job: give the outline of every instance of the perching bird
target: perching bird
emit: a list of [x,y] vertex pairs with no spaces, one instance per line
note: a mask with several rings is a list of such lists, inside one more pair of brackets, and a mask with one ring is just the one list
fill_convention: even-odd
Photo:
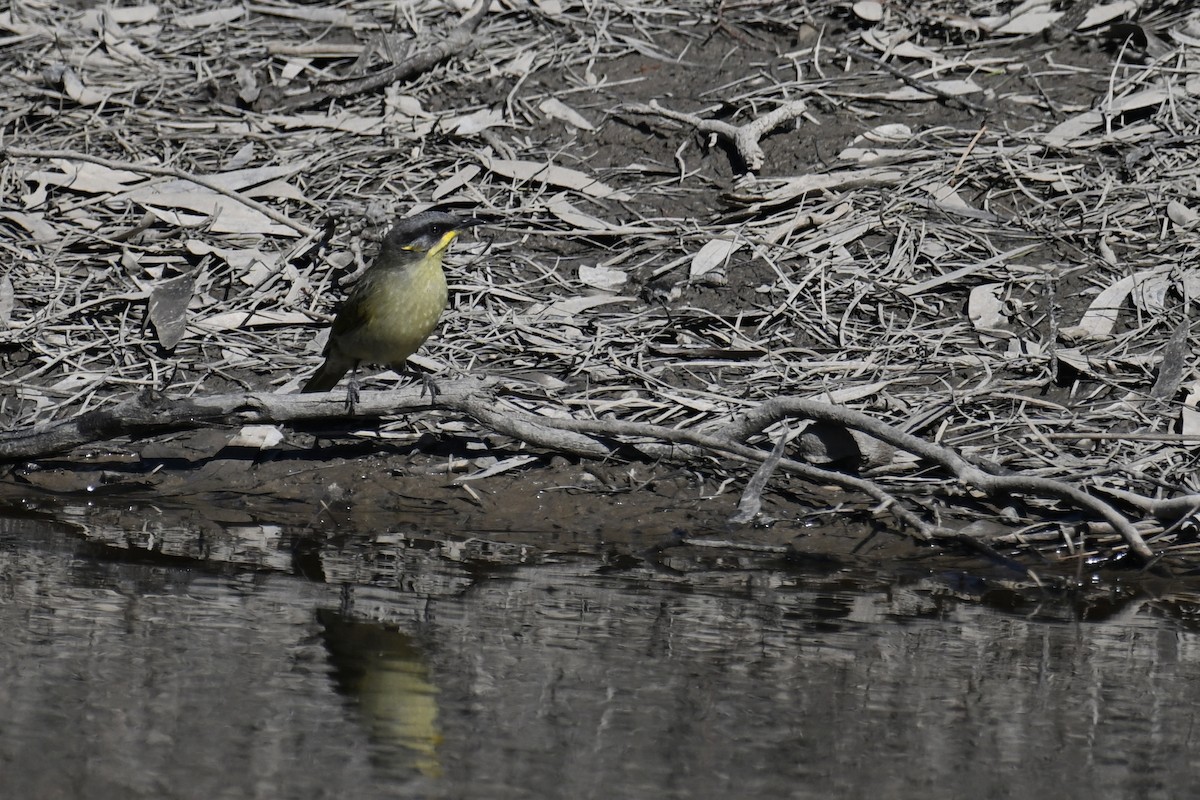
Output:
[[462,219],[446,213],[427,211],[402,220],[389,231],[376,258],[358,280],[336,314],[324,352],[325,361],[303,388],[306,393],[332,390],[348,370],[363,362],[387,365],[399,371],[404,369],[406,361],[431,334],[447,302],[447,286],[442,267],[444,253],[458,233],[481,222],[474,218]]

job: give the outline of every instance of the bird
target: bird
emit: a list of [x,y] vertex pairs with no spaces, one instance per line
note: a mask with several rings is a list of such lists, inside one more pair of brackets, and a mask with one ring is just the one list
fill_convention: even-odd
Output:
[[[448,295],[442,264],[444,254],[459,233],[483,222],[475,217],[465,218],[438,211],[425,211],[399,221],[385,236],[377,256],[355,284],[337,311],[324,351],[324,362],[303,387],[302,393],[331,391],[347,372],[365,362],[385,365],[403,372],[407,360],[432,333],[447,303]],[[351,404],[356,393],[352,376],[348,397]]]

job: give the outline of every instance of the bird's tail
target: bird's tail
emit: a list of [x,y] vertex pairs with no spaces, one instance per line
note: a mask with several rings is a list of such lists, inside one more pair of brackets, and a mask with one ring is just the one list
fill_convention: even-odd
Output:
[[336,361],[332,358],[326,358],[325,362],[309,380],[302,389],[302,393],[326,392],[334,388],[349,369],[349,365]]

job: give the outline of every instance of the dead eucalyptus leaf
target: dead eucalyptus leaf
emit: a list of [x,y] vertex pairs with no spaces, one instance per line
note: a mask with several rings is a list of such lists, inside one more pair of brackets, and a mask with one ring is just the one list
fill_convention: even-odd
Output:
[[882,20],[883,16],[883,8],[881,4],[875,0],[861,0],[852,6],[852,11],[858,18],[871,23],[876,23]]
[[1190,332],[1190,321],[1186,316],[1175,328],[1163,351],[1158,376],[1150,392],[1151,397],[1158,399],[1167,399],[1174,396],[1182,383],[1190,354],[1188,339]]
[[627,201],[633,199],[627,194],[613,188],[582,172],[542,162],[492,158],[485,156],[481,160],[485,167],[498,174],[514,180],[532,181],[574,190],[589,196],[620,201]]
[[596,130],[595,126],[580,114],[556,98],[548,98],[539,105],[539,110],[551,118],[566,122],[580,129],[590,131]]
[[930,194],[940,208],[946,208],[972,211],[977,210],[964,200],[953,186],[934,181],[923,185],[922,189]]
[[[150,183],[135,187],[114,198],[136,202],[167,223],[184,227],[192,227],[210,221],[212,231],[227,233],[246,233],[294,237],[299,234],[293,228],[274,221],[259,211],[233,198],[187,180],[180,179],[159,183]],[[275,197],[292,195],[289,199],[303,196],[286,183],[272,185],[277,179],[293,174],[304,166],[299,163],[237,170],[205,176],[207,181],[233,191],[245,189],[248,197],[254,195]]]
[[[12,32],[18,36],[26,38],[42,37],[53,38],[59,33],[54,27],[14,18],[12,11],[2,11],[0,15],[0,29]],[[18,18],[26,15],[18,14]]]
[[840,190],[848,187],[894,185],[906,179],[907,173],[899,169],[873,167],[805,175],[769,181],[761,180],[749,185],[735,188],[729,195],[731,199],[754,208],[760,205],[774,205],[788,202],[795,198],[806,194]]
[[[288,177],[305,169],[307,165],[303,160],[286,164],[239,169],[205,175],[203,177],[207,182],[231,190],[240,190]],[[148,196],[157,193],[185,192],[198,188],[197,184],[185,179],[174,179],[151,186],[133,188],[128,196],[132,199],[143,199]]]
[[10,326],[12,315],[15,305],[14,287],[11,279],[8,275],[0,276],[0,326],[6,328]]
[[245,425],[229,440],[228,447],[241,447],[262,450],[271,448],[283,441],[285,437],[281,429],[274,425]]
[[439,183],[431,195],[431,199],[435,201],[465,186],[483,171],[478,165],[467,165],[457,170],[453,175]]
[[530,455],[518,455],[503,459],[495,460],[489,464],[483,465],[474,472],[456,478],[451,482],[457,485],[498,475],[523,467],[538,460],[538,456]]
[[213,232],[256,234],[294,237],[300,235],[294,228],[275,222],[260,212],[226,196],[206,191],[164,194],[137,201],[148,211],[167,224],[184,228],[197,227],[207,222]]
[[218,8],[198,13],[175,16],[173,20],[174,24],[186,28],[204,28],[227,24],[242,18],[247,13],[247,9],[240,5]]
[[173,349],[183,337],[187,322],[187,309],[193,296],[195,284],[195,276],[190,272],[159,282],[152,288],[149,299],[149,317],[157,333],[159,341],[163,348],[169,351]]
[[185,243],[185,248],[194,255],[215,255],[232,267],[241,280],[251,285],[257,285],[257,282],[251,282],[247,280],[247,275],[256,267],[262,267],[269,263],[269,258],[257,249],[221,248],[197,239],[188,239]]
[[1198,217],[1197,213],[1179,201],[1174,199],[1168,202],[1166,212],[1169,219],[1178,226],[1185,227],[1189,227],[1195,223]]
[[579,278],[582,283],[606,291],[615,291],[627,282],[628,277],[626,273],[620,270],[610,268],[581,265],[579,269]]
[[612,230],[616,227],[601,219],[582,211],[565,199],[564,193],[560,193],[550,198],[546,203],[548,210],[561,220],[581,230],[602,232]]
[[499,109],[485,108],[472,113],[453,118],[447,121],[444,127],[450,129],[455,135],[465,137],[474,135],[493,127],[501,126],[506,124],[503,113]]
[[1137,280],[1130,294],[1132,300],[1138,308],[1155,317],[1161,316],[1166,311],[1168,294],[1175,287],[1176,283],[1169,269],[1157,268],[1149,270],[1144,270],[1136,275]]
[[1049,6],[1042,6],[1040,10],[1036,8],[1020,14],[1009,20],[998,28],[994,33],[1004,35],[1023,35],[1040,33],[1046,30],[1063,16],[1063,12],[1044,10]]
[[887,123],[875,127],[854,138],[854,143],[867,141],[879,144],[888,143],[902,143],[911,140],[913,136],[913,132],[910,126],[902,123]]
[[313,320],[312,316],[299,312],[281,312],[264,310],[250,313],[243,311],[234,311],[219,313],[192,322],[196,327],[209,331],[218,332],[250,327],[311,324]]
[[533,68],[536,57],[534,51],[530,50],[520,54],[496,70],[499,74],[516,78],[522,78],[527,76]]
[[354,27],[362,24],[362,19],[357,15],[342,9],[311,5],[279,5],[247,4],[246,8],[247,12],[300,20],[325,25],[330,25],[346,27]]
[[617,296],[605,294],[561,299],[542,307],[534,306],[528,312],[532,318],[543,314],[551,316],[574,317],[575,315],[599,306],[615,303],[632,302],[638,298],[626,296]]
[[927,60],[935,63],[944,62],[944,57],[932,50],[920,46],[906,38],[911,33],[902,29],[885,34],[880,28],[874,28],[862,32],[861,37],[863,41],[880,53],[886,53],[890,56],[920,60]]
[[74,71],[68,67],[63,74],[62,79],[64,90],[71,99],[84,106],[98,105],[108,100],[112,93],[98,90],[86,86]]
[[34,172],[26,176],[27,181],[54,185],[89,194],[106,194],[122,191],[145,180],[144,175],[128,170],[118,170],[87,162],[72,162],[68,160],[55,158],[49,162],[59,168],[60,172],[40,171]]
[[[1042,136],[1044,142],[1050,146],[1076,146],[1084,144],[1078,140],[1085,134],[1102,125],[1107,120],[1122,114],[1161,104],[1170,97],[1170,91],[1160,86],[1123,96],[1114,100],[1109,108],[1102,110],[1091,110],[1064,121]],[[1183,91],[1182,87],[1174,86],[1175,91]]]
[[1115,267],[1118,263],[1118,259],[1115,252],[1109,244],[1106,236],[1101,235],[1097,245],[1099,254],[1106,264]]
[[222,168],[227,171],[231,170],[235,170],[243,168],[253,160],[255,150],[253,142],[246,142],[231,156],[222,164]]
[[745,240],[740,238],[736,239],[714,239],[705,244],[695,255],[692,260],[689,271],[689,276],[694,279],[704,275],[710,271],[727,263],[730,256],[745,244]]
[[1136,276],[1128,276],[1118,280],[1101,292],[1092,302],[1084,313],[1076,326],[1086,332],[1088,337],[1103,337],[1111,335],[1117,321],[1120,309],[1126,299],[1136,284]]
[[1116,0],[1116,2],[1094,4],[1080,23],[1077,29],[1085,30],[1105,24],[1138,10],[1143,3],[1138,0]]
[[[929,81],[928,86],[944,95],[953,96],[960,96],[982,92],[983,88],[970,79],[955,79],[940,81]],[[927,100],[937,99],[940,95],[912,86],[906,86],[883,94],[883,98],[894,101]]]
[[999,332],[1009,335],[1009,331],[1003,330],[1008,320],[1002,311],[1004,307],[1002,297],[1004,286],[999,283],[989,283],[973,287],[970,292],[967,306],[968,317],[977,331],[992,334]]
[[[313,114],[273,115],[267,117],[269,122],[289,130],[312,128],[327,129],[367,136],[380,134],[384,129],[386,122],[395,122],[390,118],[359,114],[355,112],[345,112],[335,115]],[[425,122],[422,127],[415,124],[410,128],[406,128],[403,132],[408,135],[418,134],[425,135],[434,127],[434,122]]]
[[33,214],[19,211],[0,211],[0,217],[8,219],[23,228],[31,234],[34,241],[40,243],[54,242],[58,239],[59,235],[54,226],[47,222],[42,213]]

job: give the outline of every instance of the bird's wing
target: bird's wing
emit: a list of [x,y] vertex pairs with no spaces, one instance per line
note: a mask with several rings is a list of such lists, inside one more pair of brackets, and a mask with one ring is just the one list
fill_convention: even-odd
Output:
[[364,327],[371,322],[371,314],[368,309],[369,303],[358,302],[358,292],[352,292],[338,311],[331,327],[330,341],[351,333]]

